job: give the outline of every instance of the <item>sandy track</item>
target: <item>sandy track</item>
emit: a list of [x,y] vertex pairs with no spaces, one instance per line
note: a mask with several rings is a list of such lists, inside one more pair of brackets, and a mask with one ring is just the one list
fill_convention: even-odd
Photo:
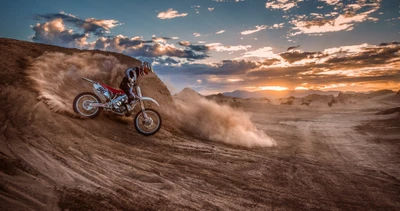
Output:
[[[392,118],[395,116],[375,116],[371,110],[348,109],[308,110],[300,109],[295,112],[299,115],[294,115],[293,108],[287,110],[282,108],[284,115],[293,117],[282,117],[286,120],[281,121],[275,117],[280,124],[279,133],[284,133],[280,141],[279,152],[286,155],[282,160],[290,160],[287,165],[296,170],[287,174],[294,176],[288,183],[293,183],[293,187],[302,187],[300,195],[319,201],[320,205],[325,204],[324,208],[331,209],[394,209],[399,206],[398,202],[399,182],[399,166],[398,149],[400,137],[398,132],[386,135],[395,140],[390,144],[382,144],[372,143],[371,140],[378,139],[385,140],[386,138],[379,135],[379,130],[372,127],[364,128],[369,133],[362,133],[355,128],[372,120]],[[399,127],[398,125],[392,124],[385,127]],[[283,138],[292,135],[293,139]]]
[[[163,130],[155,136],[147,138],[137,134],[130,125],[104,115],[95,120],[82,120],[51,112],[42,102],[37,102],[30,92],[20,90],[21,96],[7,96],[6,101],[21,105],[25,102],[34,106],[13,108],[10,104],[1,103],[7,112],[2,120],[2,159],[6,164],[1,173],[1,197],[3,210],[12,210],[17,208],[39,210],[52,210],[58,208],[109,210],[113,209],[128,210],[153,209],[174,210],[178,209],[209,210],[264,210],[268,209],[287,210],[311,209],[334,210],[366,210],[399,210],[399,172],[398,141],[388,144],[370,143],[379,137],[371,126],[366,134],[356,130],[356,126],[368,122],[372,119],[385,119],[393,116],[375,116],[372,111],[338,109],[320,110],[262,104],[263,109],[259,109],[259,103],[243,108],[252,113],[254,122],[278,142],[277,147],[249,149],[231,146],[192,137],[186,132],[171,133]],[[386,134],[399,140],[400,133]]]

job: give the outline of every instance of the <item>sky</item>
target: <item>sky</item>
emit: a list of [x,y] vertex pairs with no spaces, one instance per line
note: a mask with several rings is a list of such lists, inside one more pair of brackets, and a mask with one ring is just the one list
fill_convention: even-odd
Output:
[[189,87],[203,94],[209,94],[239,90],[255,91],[262,90],[308,90],[368,91],[383,89],[400,90],[400,0],[167,0],[116,0],[112,1],[98,0],[63,1],[43,0],[12,0],[0,8],[0,37],[4,37],[28,41],[82,49],[96,49],[122,53],[152,63],[156,73],[169,88],[172,93],[178,92],[185,87]]

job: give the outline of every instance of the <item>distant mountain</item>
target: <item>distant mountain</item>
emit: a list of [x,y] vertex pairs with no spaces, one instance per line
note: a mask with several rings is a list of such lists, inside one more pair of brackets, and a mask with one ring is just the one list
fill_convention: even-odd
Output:
[[283,98],[287,98],[292,96],[297,98],[301,98],[312,94],[325,95],[332,95],[336,96],[341,92],[339,91],[331,91],[309,90],[288,90],[282,91],[264,90],[251,92],[242,90],[235,90],[237,91],[221,93],[223,94],[223,95],[232,97],[243,98],[265,98],[265,97],[270,99]]
[[182,99],[191,99],[203,97],[202,95],[190,88],[184,88],[182,91],[172,96],[175,98]]
[[217,102],[222,102],[230,100],[232,100],[235,98],[228,96],[226,96],[221,93],[218,94],[208,95],[205,97],[210,100],[213,100]]

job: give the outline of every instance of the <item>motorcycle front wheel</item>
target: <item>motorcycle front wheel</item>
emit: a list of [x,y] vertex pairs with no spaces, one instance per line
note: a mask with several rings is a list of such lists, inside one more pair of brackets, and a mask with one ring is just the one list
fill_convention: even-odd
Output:
[[73,102],[73,108],[75,112],[85,117],[94,118],[100,114],[100,108],[91,106],[92,103],[99,103],[101,102],[98,96],[97,96],[93,93],[89,92],[85,92],[76,96]]
[[142,110],[137,113],[134,119],[135,130],[136,129],[140,134],[147,136],[153,135],[159,131],[161,127],[162,121],[160,114],[156,111],[152,109],[145,109],[145,112],[147,117],[146,119]]

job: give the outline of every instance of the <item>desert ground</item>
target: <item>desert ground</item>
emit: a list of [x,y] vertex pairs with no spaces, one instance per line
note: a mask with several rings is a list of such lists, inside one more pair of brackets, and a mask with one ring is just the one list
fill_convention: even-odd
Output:
[[79,78],[85,76],[116,86],[122,75],[114,74],[138,62],[118,54],[67,49],[6,39],[0,39],[0,77],[0,210],[400,210],[400,94],[392,91],[381,91],[368,94],[340,94],[336,96],[324,96],[314,95],[303,98],[271,99],[245,99],[226,97],[217,95],[204,97],[187,90],[174,96],[170,95],[167,88],[155,74],[139,81],[145,96],[152,97],[161,103],[161,107],[153,107],[161,112],[163,119],[162,129],[154,136],[146,137],[137,133],[132,124],[132,118],[115,116],[104,112],[95,119],[81,119],[72,110],[71,99],[82,91],[91,91]]

